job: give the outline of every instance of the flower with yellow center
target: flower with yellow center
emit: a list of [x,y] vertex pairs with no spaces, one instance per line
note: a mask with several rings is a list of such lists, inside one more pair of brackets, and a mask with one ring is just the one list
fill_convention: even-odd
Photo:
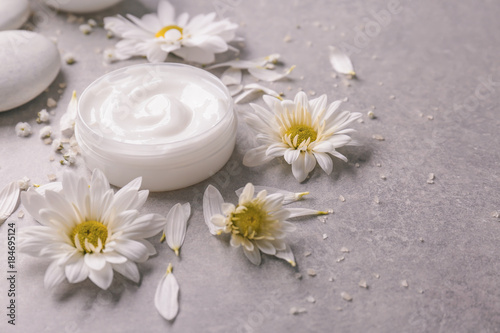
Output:
[[115,17],[108,17],[104,18],[105,27],[115,35],[123,39],[117,43],[114,55],[117,59],[122,60],[137,56],[145,56],[151,62],[163,62],[170,52],[188,61],[205,64],[213,62],[217,53],[221,53],[234,48],[226,44],[235,38],[235,32],[238,26],[227,19],[216,21],[216,13],[198,15],[189,20],[189,15],[185,12],[176,18],[173,6],[166,0],[159,1],[157,13],[146,14],[141,19],[129,14],[126,18],[119,15]]
[[71,283],[78,283],[88,278],[101,288],[106,289],[111,285],[114,270],[135,282],[139,282],[140,276],[136,263],[145,261],[156,252],[153,246],[145,239],[153,236],[160,232],[166,223],[166,219],[156,214],[139,215],[138,209],[142,207],[148,196],[148,191],[139,191],[141,178],[134,180],[115,193],[102,173],[96,169],[93,173],[90,183],[72,173],[65,173],[60,188],[47,189],[43,192],[36,190],[31,190],[22,194],[22,202],[26,209],[41,225],[24,228],[20,228],[19,245],[21,251],[36,257],[45,257],[52,260],[45,274],[45,287],[51,288],[66,279]]
[[256,104],[250,104],[255,112],[247,112],[244,116],[246,122],[254,132],[260,145],[250,150],[245,154],[243,163],[250,167],[261,165],[277,157],[283,156],[286,162],[292,165],[292,173],[299,182],[304,181],[308,175],[314,168],[317,162],[324,171],[328,174],[332,173],[333,165],[330,155],[335,156],[347,162],[347,158],[336,150],[343,146],[356,144],[349,135],[355,130],[346,127],[360,117],[361,113],[345,111],[339,112],[340,101],[336,101],[327,106],[327,96],[323,95],[310,101],[304,92],[299,92],[295,97],[294,101],[288,100],[281,101],[271,96],[264,96],[264,100],[271,110],[266,109]]
[[203,201],[205,221],[211,233],[217,235],[224,233],[231,233],[231,245],[235,247],[242,247],[247,258],[255,265],[259,265],[261,261],[261,252],[286,260],[295,267],[295,260],[291,250],[284,240],[287,233],[296,230],[295,225],[285,220],[298,216],[327,214],[328,213],[309,209],[290,208],[290,209],[283,208],[283,204],[289,203],[300,199],[307,192],[288,195],[286,191],[279,191],[269,194],[266,189],[261,190],[254,198],[255,187],[249,182],[240,193],[237,207],[230,203],[224,203],[220,192],[210,184],[205,192]]

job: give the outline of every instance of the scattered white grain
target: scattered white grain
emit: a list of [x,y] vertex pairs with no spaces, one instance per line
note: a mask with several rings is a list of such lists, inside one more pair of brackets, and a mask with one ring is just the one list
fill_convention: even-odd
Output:
[[336,73],[332,73],[331,76],[331,77],[335,79],[336,77],[337,79],[337,74]]
[[316,92],[312,90],[311,90],[308,92],[310,96],[315,96],[316,94]]
[[429,120],[433,120],[434,118],[434,116],[430,115],[428,115],[427,118]]
[[48,98],[47,103],[46,102],[47,107],[52,108],[56,107],[57,105],[57,101],[56,101],[52,98]]
[[307,257],[311,255],[312,253],[310,251],[306,251],[305,253],[304,251],[304,257]]
[[422,244],[424,241],[425,240],[421,237],[420,236],[419,240]]
[[309,296],[306,298],[307,302],[311,303],[315,303],[316,301],[314,297],[313,296]]
[[351,295],[346,292],[341,292],[341,294],[340,294],[342,298],[346,301],[352,301],[353,299]]
[[300,273],[296,273],[295,276],[295,278],[300,280],[301,278],[302,280],[302,274]]
[[395,95],[391,95],[390,94],[389,99],[393,100],[396,99]]
[[308,275],[313,277],[317,275],[316,271],[314,270],[316,269],[309,268],[308,267],[307,272]]
[[378,279],[380,278],[380,275],[376,273],[373,273],[373,276]]
[[53,182],[57,180],[57,176],[54,174],[48,174],[47,177],[50,182]]
[[333,87],[336,88],[338,87],[338,84],[333,84]]
[[374,198],[374,203],[379,204],[380,202],[379,198],[380,197],[376,196]]
[[283,40],[285,43],[288,43],[292,41],[292,37],[290,35],[286,35]]
[[495,218],[499,218],[500,216],[500,212],[498,211],[493,211],[491,214],[492,217]]
[[428,179],[427,182],[429,184],[434,184],[434,180],[430,179]]
[[23,218],[25,214],[23,210],[21,210],[19,211],[17,217],[22,219]]
[[348,102],[349,98],[347,97],[346,96],[343,100],[343,102]]
[[307,41],[306,43],[307,47],[311,47],[313,44],[313,42],[311,41]]
[[355,163],[355,167],[358,168],[360,167],[360,164],[359,163]]
[[343,256],[339,258],[335,261],[338,263],[339,263],[345,260],[345,257]]
[[373,111],[371,111],[371,110],[367,112],[367,114],[368,118],[373,119],[377,118],[376,117]]
[[419,289],[418,292],[419,294],[423,294],[424,292],[424,290],[423,289]]
[[339,199],[341,202],[345,202],[346,200],[344,196],[343,195],[339,195]]
[[373,134],[375,135],[372,135],[372,138],[379,141],[385,141],[385,138],[381,135],[377,134]]
[[380,177],[382,180],[386,180],[387,178],[385,175],[381,174]]
[[334,280],[333,276],[332,278],[331,276],[328,280],[329,282],[333,282]]
[[428,178],[430,180],[434,180],[435,178],[435,174],[433,173],[429,173]]
[[341,311],[344,309],[340,307],[337,307],[336,310],[340,312]]
[[406,288],[410,287],[409,286],[408,281],[406,280],[402,280],[401,283],[402,286]]
[[322,236],[323,240],[324,240],[328,238],[328,236],[325,232]]
[[349,248],[343,247],[339,250],[344,253],[348,253],[351,251],[348,249]]
[[381,81],[379,82],[378,83],[379,86],[383,86],[385,84]]
[[368,286],[366,281],[365,280],[361,280],[358,285],[363,288],[368,289]]

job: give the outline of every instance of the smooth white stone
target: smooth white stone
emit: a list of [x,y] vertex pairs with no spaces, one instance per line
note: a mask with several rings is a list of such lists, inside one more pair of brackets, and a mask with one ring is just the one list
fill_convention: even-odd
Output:
[[0,31],[5,30],[14,30],[19,28],[26,22],[29,17],[30,13],[30,9],[29,4],[27,0],[0,0]]
[[0,112],[12,109],[26,103],[34,98],[44,91],[52,82],[56,77],[61,67],[61,61],[59,53],[54,43],[40,34],[28,31],[18,30],[0,32]]
[[42,0],[48,5],[56,9],[68,12],[77,13],[85,13],[96,12],[105,9],[114,5],[122,1],[123,0]]

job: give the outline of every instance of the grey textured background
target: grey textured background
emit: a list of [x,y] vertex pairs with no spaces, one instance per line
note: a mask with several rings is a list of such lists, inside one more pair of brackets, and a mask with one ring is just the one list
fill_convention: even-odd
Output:
[[[138,286],[117,275],[109,291],[102,291],[88,281],[75,285],[64,283],[52,292],[42,288],[47,261],[18,255],[17,327],[6,325],[6,281],[0,282],[0,331],[13,332],[255,332],[500,332],[500,309],[498,243],[500,236],[500,221],[489,214],[500,209],[499,135],[500,45],[500,2],[493,0],[401,1],[401,12],[390,16],[390,23],[365,40],[360,39],[364,27],[373,26],[373,11],[387,10],[390,0],[358,1],[261,1],[216,0],[212,1],[172,1],[178,12],[205,13],[215,10],[241,25],[238,34],[247,40],[240,56],[247,59],[278,52],[286,66],[297,64],[291,79],[268,85],[292,98],[300,88],[310,93],[327,94],[330,101],[350,97],[343,109],[364,112],[364,122],[355,124],[362,147],[342,149],[350,160],[347,164],[337,160],[331,177],[316,169],[305,183],[297,184],[288,165],[279,160],[251,170],[241,164],[244,152],[254,145],[244,123],[239,126],[237,145],[229,165],[209,180],[183,190],[152,194],[142,211],[166,214],[175,202],[191,202],[194,208],[180,259],[165,244],[152,239],[159,254],[139,266],[143,278]],[[42,126],[35,123],[36,114],[51,96],[60,101],[51,124],[56,126],[75,88],[80,95],[86,85],[109,70],[145,61],[141,58],[105,66],[98,51],[115,44],[117,39],[106,40],[104,29],[96,29],[89,37],[79,33],[78,24],[66,22],[67,14],[58,14],[32,3],[38,17],[35,30],[49,37],[56,37],[62,53],[73,52],[78,63],[64,67],[50,90],[26,105],[0,115],[0,186],[26,175],[35,183],[46,183],[50,172],[60,176],[67,167],[49,161],[50,146],[44,146],[36,134]],[[298,220],[298,230],[288,238],[299,265],[295,270],[283,261],[265,255],[259,268],[248,262],[240,249],[230,248],[227,237],[211,237],[202,219],[201,194],[210,182],[220,189],[226,201],[236,201],[233,191],[250,181],[295,191],[309,190],[312,194],[296,206],[335,210],[324,224],[315,218]],[[152,297],[169,261],[181,287],[180,312],[173,324],[163,320],[154,308]],[[343,43],[359,46],[352,56],[359,78],[346,87],[343,77],[332,78],[327,46]],[[108,15],[132,13],[138,16],[156,10],[156,1],[126,1],[102,13],[85,16],[98,19]],[[0,277],[6,273],[6,225],[0,226]],[[36,133],[29,138],[18,138],[14,132],[15,123],[28,120]],[[35,224],[30,215],[18,220],[16,212],[10,219],[21,227]],[[73,169],[80,174],[88,174],[81,159]],[[308,312],[294,315],[288,313],[292,306],[305,308]],[[377,120],[367,119],[366,112],[374,104]],[[346,302],[339,296],[344,290],[353,296],[353,302]],[[69,84],[60,98],[57,92],[60,81]],[[435,185],[426,183],[428,173],[436,173]],[[481,82],[489,79],[499,83],[486,88]],[[358,287],[360,279],[367,280],[368,290]],[[315,268],[317,277],[307,276],[306,269]],[[385,141],[371,139],[374,134],[384,135]],[[317,299],[313,305],[305,300],[309,295]],[[409,288],[402,287],[401,280],[408,280]],[[293,39],[287,43],[282,40],[287,34]],[[339,252],[344,245],[351,253]],[[380,204],[374,203],[374,196],[380,197]],[[247,104],[236,109],[250,109]],[[294,275],[302,272],[301,281]]]

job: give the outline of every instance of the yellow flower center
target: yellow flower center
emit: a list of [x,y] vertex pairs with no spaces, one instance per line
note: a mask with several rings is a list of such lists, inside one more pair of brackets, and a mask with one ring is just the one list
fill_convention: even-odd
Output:
[[252,239],[261,232],[263,222],[266,220],[266,213],[258,206],[252,203],[245,205],[245,209],[241,212],[237,213],[233,213],[230,218],[233,224],[233,230],[238,232],[242,236]]
[[[290,138],[293,144],[294,144],[294,148],[297,148],[304,141],[305,141],[310,138],[310,142],[311,142],[315,141],[317,137],[317,133],[312,127],[305,125],[292,125],[285,133],[286,135],[290,135]],[[298,137],[296,142],[294,142],[294,140],[297,135]]]
[[77,225],[73,230],[70,237],[75,247],[77,247],[76,240],[78,239],[79,244],[82,249],[84,253],[90,253],[94,252],[92,247],[100,251],[104,245],[107,239],[108,235],[108,230],[106,226],[99,222],[95,221],[86,221]]
[[172,29],[177,30],[180,32],[181,36],[179,39],[180,41],[182,38],[183,32],[183,28],[176,25],[170,25],[164,27],[157,32],[155,36],[157,38],[161,37],[165,37],[165,34]]

